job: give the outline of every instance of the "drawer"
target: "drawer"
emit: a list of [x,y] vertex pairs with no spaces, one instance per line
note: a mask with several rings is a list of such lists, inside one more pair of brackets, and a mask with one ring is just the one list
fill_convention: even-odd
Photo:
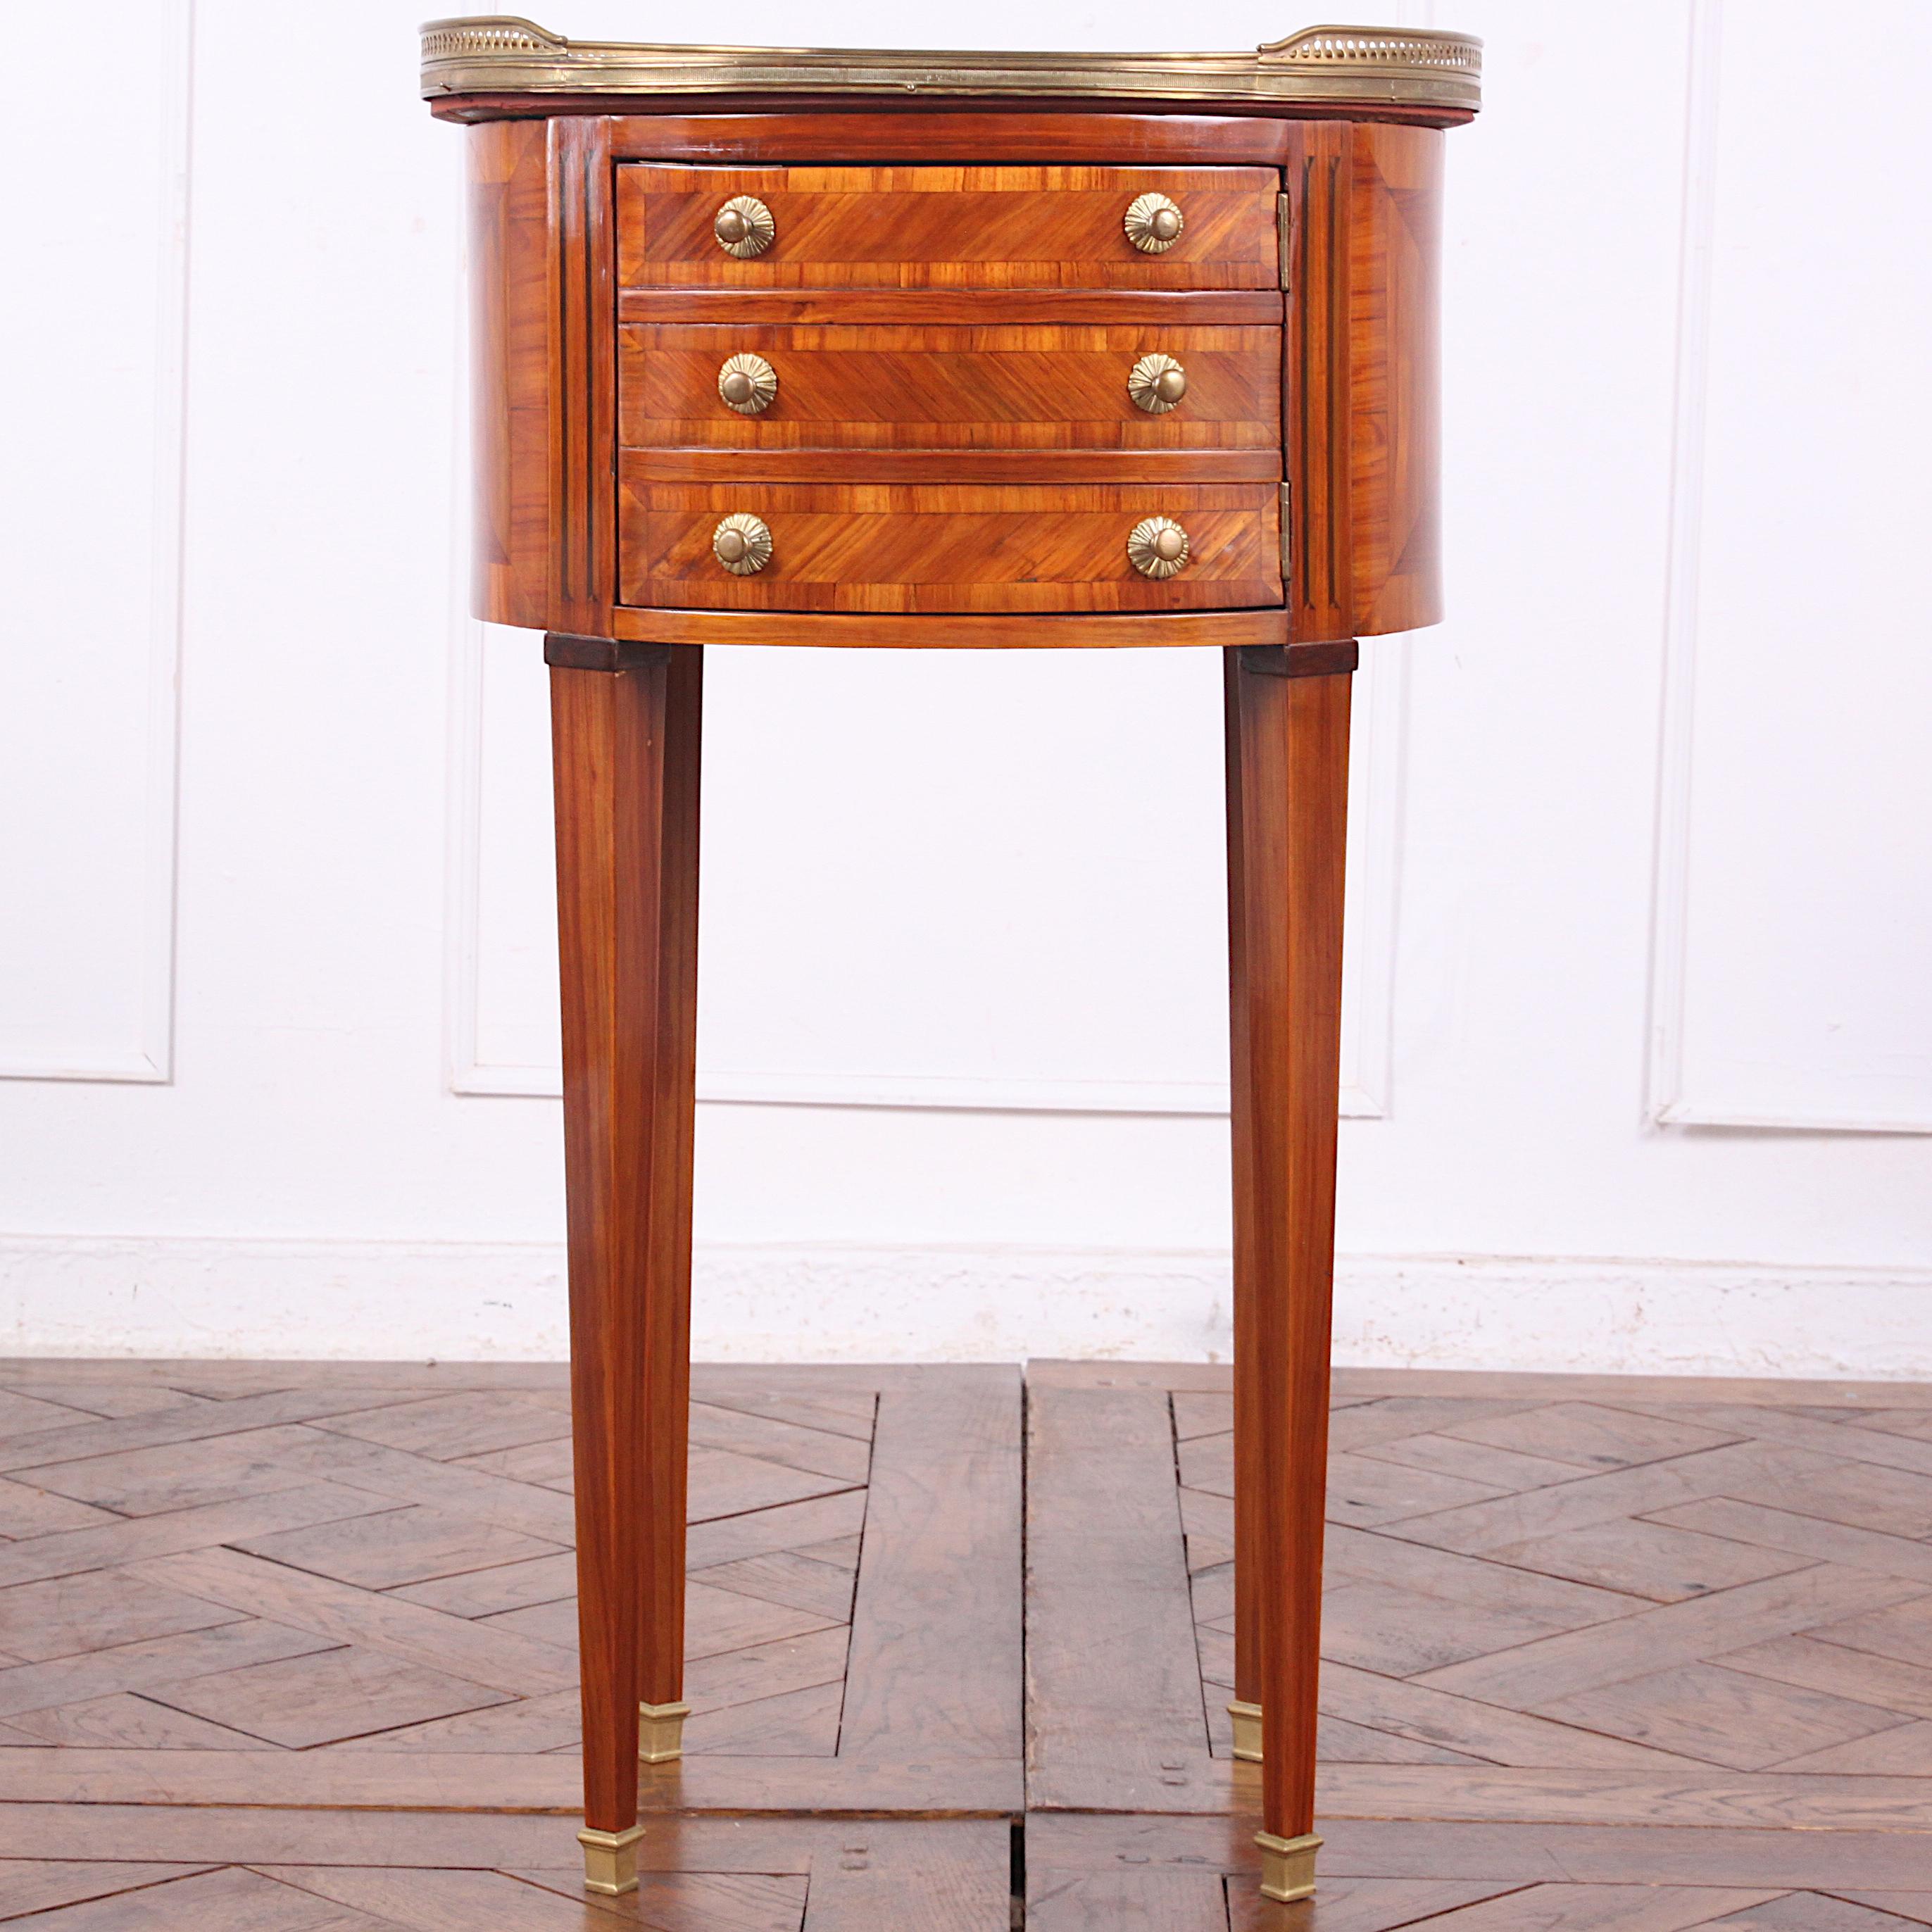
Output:
[[[1277,172],[1265,168],[1126,168],[1063,166],[718,168],[638,163],[618,168],[616,206],[619,282],[626,287],[716,286],[742,287],[1278,289]],[[1148,251],[1129,240],[1126,218],[1142,196],[1159,196],[1178,212],[1179,233]],[[720,215],[734,241],[720,240]]]
[[[1280,605],[1279,488],[1276,484],[1179,485],[662,484],[625,477],[620,494],[620,602],[633,606],[884,613],[1130,611]],[[1153,578],[1137,571],[1129,555],[1130,532],[1156,516],[1177,523],[1186,534],[1187,560],[1175,574]],[[715,542],[722,520],[731,516],[755,518],[769,536],[770,557],[754,574],[736,574],[720,561]]]
[[1281,330],[1269,327],[726,326],[628,324],[619,329],[620,440],[626,447],[752,449],[1280,450]]

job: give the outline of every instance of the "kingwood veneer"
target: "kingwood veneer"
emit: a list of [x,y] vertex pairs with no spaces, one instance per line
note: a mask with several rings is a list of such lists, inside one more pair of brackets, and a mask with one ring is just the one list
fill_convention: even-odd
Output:
[[638,1767],[680,1751],[701,655],[706,643],[994,647],[1184,644],[1224,650],[1227,727],[1235,1247],[1238,1748],[1264,1762],[1264,1892],[1281,1900],[1312,1892],[1314,1726],[1327,1413],[1349,685],[1358,640],[1439,618],[1436,305],[1443,136],[1478,106],[1477,44],[1452,34],[1318,28],[1246,56],[825,53],[577,44],[502,18],[424,28],[423,89],[439,116],[469,124],[475,331],[476,612],[549,634],[557,806],[589,1884],[605,1892],[634,1886]]

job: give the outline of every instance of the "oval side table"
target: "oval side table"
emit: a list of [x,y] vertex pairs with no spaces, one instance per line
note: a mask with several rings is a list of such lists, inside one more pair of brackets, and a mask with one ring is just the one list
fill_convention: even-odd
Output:
[[1453,33],[1316,27],[1242,56],[764,50],[571,42],[520,19],[436,21],[423,29],[422,91],[439,117],[468,124],[476,382],[474,610],[485,620],[542,630],[552,676],[589,1888],[617,1894],[635,1886],[638,1763],[675,1758],[680,1744],[701,678],[706,644],[1006,647],[1193,645],[1225,654],[1234,1234],[1237,1754],[1262,1761],[1263,1893],[1282,1900],[1313,1892],[1316,1701],[1328,1388],[1349,687],[1360,639],[1439,619],[1436,296],[1444,134],[1479,106],[1478,44]]

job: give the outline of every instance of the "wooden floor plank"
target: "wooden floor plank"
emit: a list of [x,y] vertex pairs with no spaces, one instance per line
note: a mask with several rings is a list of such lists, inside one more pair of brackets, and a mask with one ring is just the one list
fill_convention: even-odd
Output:
[[568,1891],[553,1882],[560,1875],[407,1870],[326,1866],[265,1868],[273,1877],[316,1897],[361,1911],[414,1932],[611,1932],[626,1922],[646,1925],[656,1932],[799,1932],[803,1915],[806,1882],[799,1878],[744,1878],[702,1874],[651,1874],[630,1900],[608,1902],[586,1898],[572,1873]]
[[847,1826],[812,1863],[803,1932],[1010,1932],[1011,1915],[1010,1839],[1004,1824],[957,1822],[894,1832],[877,1831],[868,1820]]
[[1324,1660],[1321,1676],[1320,1702],[1324,1712],[1441,1746],[1498,1765],[1557,1768],[1584,1766],[1667,1768],[1684,1763],[1679,1756],[1647,1745],[1546,1719]]
[[253,1666],[157,1689],[148,1694],[155,1702],[222,1725],[256,1739],[296,1751],[510,1702],[510,1695],[383,1652],[351,1645],[306,1657]]
[[1741,1932],[1751,1910],[1790,1895],[1744,1890],[1652,1886],[1648,1885],[1606,1886],[1540,1884],[1442,1915],[1434,1922],[1440,1932],[1691,1932],[1694,1928],[1726,1923]]
[[397,1506],[390,1500],[339,1486],[314,1484],[136,1520],[112,1520],[100,1527],[41,1534],[0,1550],[0,1588],[173,1555],[360,1515],[388,1511]]
[[145,1864],[22,1858],[0,1861],[0,1921],[14,1919],[190,1876],[206,1868],[190,1864]]
[[1808,1450],[1745,1442],[1670,1460],[1577,1479],[1424,1516],[1391,1526],[1389,1533],[1430,1546],[1476,1556],[1528,1540],[1660,1510],[1766,1481],[1793,1488],[1832,1468],[1831,1459]]
[[843,1679],[735,1705],[693,1713],[684,1727],[686,1750],[692,1756],[724,1756],[830,1758],[837,1755],[844,1697]]
[[226,1546],[329,1579],[380,1591],[561,1553],[558,1545],[514,1531],[418,1505],[406,1505],[377,1514],[340,1519],[323,1524],[226,1540]]
[[[1334,1392],[1338,1401],[1441,1396],[1464,1400],[1649,1402],[1676,1406],[1826,1404],[1881,1412],[1907,1408],[1932,1410],[1932,1383],[1598,1374],[1558,1372],[1484,1371],[1362,1367],[1339,1363],[1334,1370]],[[1028,1363],[1028,1382],[1034,1387],[1143,1387],[1228,1395],[1232,1390],[1232,1370],[1227,1364],[1093,1361],[1040,1358]]]
[[332,1648],[334,1640],[259,1619],[247,1618],[182,1634],[115,1646],[107,1650],[0,1670],[0,1716],[47,1709],[124,1692],[139,1692],[224,1670]]
[[1153,1390],[1044,1389],[1029,1404],[1027,1696],[1030,1804],[1150,1810],[1207,1750],[1200,1676],[1194,1657],[1192,1606],[1175,1483],[1172,1420],[1166,1396]]
[[1873,1909],[1840,1898],[1809,1892],[1803,1894],[1791,1894],[1711,1922],[1734,1932],[1913,1932],[1912,1922],[1894,1914]]
[[1795,1412],[1790,1406],[1748,1409],[1722,1399],[1712,1402],[1673,1408],[1670,1412],[1693,1423],[1718,1430],[1735,1430],[1760,1440],[1871,1466],[1932,1476],[1932,1442],[1885,1431],[1862,1430]]
[[1912,1924],[1932,1924],[1932,1888],[1912,1893],[1888,1892],[1873,1892],[1847,1888],[1832,1894],[1854,1904],[1862,1904],[1904,1918]]
[[256,1741],[251,1737],[212,1720],[176,1710],[150,1696],[122,1693],[14,1716],[8,1722],[9,1742],[138,1750],[195,1749],[247,1750]]
[[[1431,1881],[1342,1878],[1323,1880],[1308,1912],[1306,1932],[1398,1932],[1398,1928],[1440,1926],[1456,1908],[1506,1895],[1520,1888],[1492,1881]],[[1283,1932],[1278,1908],[1261,1898],[1257,1887],[1244,1879],[1230,1879],[1227,1884],[1230,1932]]]
[[[0,1670],[0,1900],[87,1932],[160,1923],[149,1891],[195,1907],[190,1923],[359,1926],[700,1924],[742,1932],[1006,1925],[1009,1819],[1022,1810],[1021,1719],[1034,1748],[1026,1862],[1034,1924],[1275,1931],[1254,1888],[1256,1774],[1223,1756],[1233,1611],[1226,1370],[1101,1364],[1030,1376],[1029,1694],[1019,1675],[1020,1381],[1012,1370],[703,1368],[695,1379],[691,1701],[685,1760],[646,1772],[647,1904],[586,1905],[578,1888],[574,1604],[565,1383],[554,1367],[120,1364],[38,1366],[0,1388],[0,1456],[38,1456],[1,1478]],[[1812,1932],[1932,1923],[1932,1399],[1918,1389],[1397,1375],[1340,1374],[1321,1741],[1322,1892],[1306,1932],[1393,1932],[1404,1925]]]
[[296,1476],[330,1481],[388,1497],[396,1502],[425,1504],[466,1519],[520,1533],[562,1547],[574,1544],[574,1510],[568,1496],[470,1468],[438,1462],[387,1447],[305,1426],[260,1431],[244,1438],[277,1468]]
[[1833,1562],[1932,1587],[1932,1546],[1917,1540],[1758,1504],[1716,1497],[1657,1513],[1649,1520],[1763,1551],[1784,1552],[1792,1559]]
[[100,1419],[98,1416],[81,1407],[34,1395],[0,1388],[0,1442],[11,1436],[48,1429],[72,1426]]
[[841,1753],[892,1761],[977,1760],[1019,1766],[1022,1755],[1021,1379],[1016,1370],[937,1371],[914,1386],[881,1393],[854,1604]]
[[696,1402],[692,1407],[691,1441],[694,1446],[766,1458],[786,1467],[833,1478],[846,1483],[863,1484],[868,1480],[872,1450],[871,1432],[856,1440],[849,1433],[800,1425],[784,1418]]
[[1097,1874],[1053,1873],[1029,1875],[1026,1923],[1028,1932],[1228,1932],[1229,1921],[1224,1881],[1220,1873],[1168,1868],[1130,1873],[1113,1871]]
[[518,1394],[500,1391],[465,1390],[386,1402],[364,1409],[328,1413],[318,1424],[329,1432],[344,1435],[441,1461],[568,1436],[568,1412]]
[[131,1567],[128,1574],[242,1612],[313,1633],[340,1644],[359,1644],[432,1669],[443,1668],[491,1689],[527,1695],[565,1688],[576,1682],[575,1659],[556,1646],[295,1570],[232,1550],[221,1550],[156,1559]]
[[[1922,1889],[1932,1862],[1932,1831],[1792,1831],[1784,1829],[1352,1820],[1322,1814],[1315,1827],[1324,1841],[1318,1860],[1322,1880],[1368,1880],[1489,1884],[1498,1890],[1558,1880],[1576,1884],[1624,1885],[1638,1871],[1652,1885],[1782,1890]],[[1043,1813],[1028,1819],[1028,1868],[1097,1870],[1118,1864],[1206,1865],[1248,1883],[1258,1874],[1255,1811],[1198,1816]]]
[[19,1481],[0,1480],[0,1537],[10,1539],[40,1538],[54,1532],[111,1526],[122,1520],[111,1511],[36,1489]]
[[158,1448],[182,1447],[192,1442],[210,1442],[264,1428],[334,1415],[365,1400],[370,1392],[341,1388],[325,1389],[305,1385],[229,1402],[175,1406],[115,1420],[89,1419],[0,1440],[0,1471],[17,1472]]
[[1932,1778],[1865,1777],[1772,1772],[1751,1775],[1713,1770],[1649,1777],[1614,1771],[1496,1768],[1478,1773],[1461,1767],[1336,1765],[1319,1780],[1320,1803],[1340,1815],[1497,1822],[1603,1822],[1629,1825],[1738,1826],[1811,1831],[1920,1832],[1932,1818]]
[[[620,1922],[634,1922],[658,1932],[796,1932],[802,1924],[808,1882],[806,1875],[648,1871],[640,1874],[640,1889],[632,1901],[595,1901],[600,1912],[620,1914]],[[512,1875],[556,1896],[585,1902],[575,1871],[520,1871]],[[594,1922],[591,1932],[610,1932],[608,1916]]]
[[124,1516],[158,1515],[304,1486],[307,1478],[265,1453],[262,1438],[272,1432],[247,1431],[237,1434],[86,1457],[20,1470],[14,1480]]
[[688,1538],[687,1565],[694,1574],[713,1566],[813,1545],[860,1533],[866,1525],[868,1492],[855,1488],[692,1526]]
[[1716,1647],[1736,1648],[1840,1621],[1856,1612],[1924,1594],[1919,1586],[1832,1565],[1820,1565],[1712,1595],[1648,1610],[1634,1616],[1519,1645],[1511,1649],[1430,1672],[1422,1682],[1464,1696],[1492,1698],[1533,1708],[1636,1674],[1709,1656]]
[[187,1926],[201,1932],[393,1932],[397,1922],[356,1911],[254,1873],[230,1868],[146,1886],[46,1913],[35,1923],[49,1932],[178,1932]]

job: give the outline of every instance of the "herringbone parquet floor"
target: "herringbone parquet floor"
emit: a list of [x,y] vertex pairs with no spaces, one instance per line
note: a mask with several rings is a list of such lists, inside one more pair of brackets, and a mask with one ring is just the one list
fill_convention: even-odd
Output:
[[590,1904],[577,1887],[578,1725],[566,1384],[559,1368],[22,1362],[0,1366],[0,1920],[65,1932],[364,1932],[648,1926],[666,1932],[960,1932],[1009,1926],[1017,1885],[1033,1932],[1142,1927],[1172,1932],[1875,1932],[1932,1924],[1932,1390],[1348,1374],[1336,1378],[1322,1710],[1322,1892],[1315,1907],[1265,1907],[1252,1891],[1253,1772],[1227,1756],[1232,1652],[1231,1424],[1225,1370],[1044,1364],[1017,1370],[700,1370],[692,1413],[688,1760],[646,1777],[646,1876],[632,1900]]

